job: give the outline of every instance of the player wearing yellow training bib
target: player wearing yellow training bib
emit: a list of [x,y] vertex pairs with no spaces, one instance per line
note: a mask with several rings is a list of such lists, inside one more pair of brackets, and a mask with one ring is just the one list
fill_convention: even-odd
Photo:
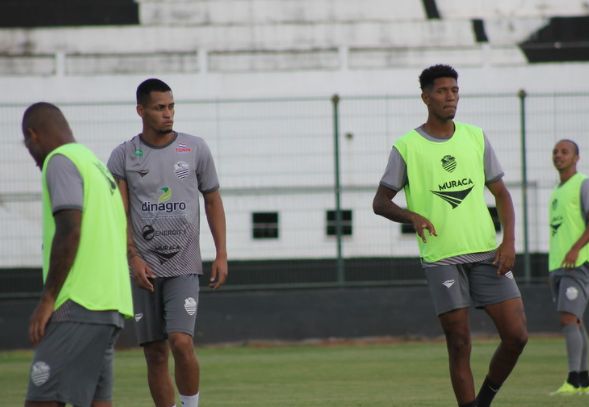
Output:
[[[452,385],[459,407],[489,407],[496,393],[515,365],[527,341],[527,332],[523,304],[512,270],[515,258],[514,235],[514,211],[510,195],[502,180],[503,172],[489,142],[480,128],[454,120],[459,97],[456,71],[448,65],[436,65],[424,70],[420,76],[421,96],[428,110],[427,121],[396,140],[390,154],[388,163],[374,199],[373,206],[375,213],[395,222],[412,224],[416,231],[422,265],[427,278],[435,309],[445,334],[448,347]],[[471,340],[469,326],[469,309],[471,305],[484,309],[494,322],[500,334],[501,342],[490,364],[486,379],[476,397],[470,363]],[[503,230],[503,241],[497,246],[495,229],[484,196],[485,187],[493,194]],[[401,189],[406,194],[407,208],[401,208],[393,200]]]
[[583,321],[583,317],[589,298],[589,180],[586,175],[577,172],[576,165],[579,159],[579,147],[574,141],[565,139],[556,143],[552,153],[554,165],[559,174],[560,183],[552,192],[549,203],[550,246],[549,255],[549,266],[551,287],[566,345],[568,364],[568,376],[564,383],[551,395],[589,394],[589,378],[587,360],[588,343],[586,330]]

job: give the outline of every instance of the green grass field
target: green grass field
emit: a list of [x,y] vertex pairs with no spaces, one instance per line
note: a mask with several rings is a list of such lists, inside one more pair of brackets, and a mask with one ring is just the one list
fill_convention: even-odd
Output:
[[[376,343],[353,343],[331,345],[301,344],[295,345],[204,347],[198,351],[202,369],[201,407],[231,407],[235,406],[276,407],[386,407],[398,406],[447,407],[456,405],[450,386],[444,342],[439,341],[422,342]],[[531,406],[535,407],[584,406],[589,405],[589,396],[551,397],[547,394],[558,387],[564,379],[567,370],[563,340],[559,338],[532,337],[512,376],[495,399],[494,407]],[[145,378],[145,365],[140,350],[121,350],[116,353],[114,404],[121,407],[152,406]],[[29,351],[0,352],[0,406],[22,406],[31,356]],[[496,345],[496,340],[479,339],[474,342],[472,361],[477,386],[483,380],[487,363]]]

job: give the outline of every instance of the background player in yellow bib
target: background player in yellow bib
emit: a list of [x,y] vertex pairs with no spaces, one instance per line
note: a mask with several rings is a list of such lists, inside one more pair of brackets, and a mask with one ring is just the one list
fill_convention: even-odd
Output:
[[[427,122],[410,131],[395,142],[373,203],[375,213],[396,222],[412,224],[416,230],[422,264],[437,313],[447,341],[451,380],[458,405],[462,407],[487,407],[514,367],[527,341],[526,322],[522,300],[512,272],[515,258],[514,235],[514,212],[511,197],[502,180],[503,172],[490,144],[480,128],[454,120],[459,99],[458,74],[451,66],[435,65],[424,70],[419,77],[422,92],[421,97],[428,110]],[[471,305],[485,310],[497,328],[501,341],[492,359],[484,382],[476,396],[470,363],[471,339],[469,324],[469,309]],[[485,186],[494,195],[503,232],[503,241],[497,247],[495,230],[484,197]],[[408,209],[402,208],[392,201],[401,188],[405,192]]]
[[579,159],[579,147],[573,140],[559,140],[553,150],[553,163],[559,174],[560,182],[552,193],[549,204],[550,238],[549,265],[551,287],[560,317],[560,322],[566,345],[569,371],[567,379],[561,387],[551,394],[555,395],[560,394],[565,395],[581,393],[589,393],[589,380],[587,368],[587,334],[583,322],[583,316],[588,302],[589,288],[589,180],[586,175],[577,172],[576,166]]

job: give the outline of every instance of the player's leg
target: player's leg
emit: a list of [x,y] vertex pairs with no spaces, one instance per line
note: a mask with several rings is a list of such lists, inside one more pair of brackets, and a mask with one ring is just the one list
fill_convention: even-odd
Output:
[[435,309],[446,337],[452,386],[457,400],[460,406],[471,406],[475,399],[473,379],[470,364],[471,341],[470,334],[468,308],[470,304],[469,284],[465,269],[462,265],[449,265],[424,268]]
[[175,395],[172,381],[168,366],[169,349],[166,341],[167,335],[165,331],[164,310],[164,305],[162,301],[162,292],[165,278],[158,278],[153,280],[154,292],[152,293],[138,287],[132,283],[132,287],[135,315],[135,329],[138,343],[142,346],[147,367],[147,379],[150,392],[156,407],[170,407],[175,405]]
[[589,394],[589,375],[587,359],[588,359],[588,342],[586,329],[585,325],[581,319],[580,324],[580,328],[583,346],[582,345],[581,362],[581,368],[579,378],[580,386],[585,394]]
[[184,333],[175,332],[169,334],[169,341],[172,351],[175,363],[175,377],[178,390],[181,396],[192,396],[197,395],[199,391],[200,371],[198,361],[194,352],[193,341],[193,337]]
[[175,395],[174,388],[168,366],[169,349],[166,340],[161,340],[147,343],[142,345],[147,366],[147,375],[150,392],[156,407],[171,407],[175,405]]
[[475,399],[474,385],[472,373],[470,365],[471,343],[468,308],[462,308],[438,315],[445,335],[449,359],[449,363],[450,375],[453,388],[459,406],[470,406]]
[[562,386],[551,394],[574,394],[578,392],[582,392],[581,388],[587,386],[586,373],[583,373],[583,383],[581,383],[581,372],[586,370],[586,333],[581,322],[587,302],[588,271],[582,267],[571,270],[558,270],[551,273],[551,280],[559,314],[559,321],[566,345],[568,365],[568,377]]
[[187,407],[198,407],[200,370],[197,358],[194,351],[193,337],[195,328],[198,307],[199,281],[197,275],[193,274],[166,279],[164,290],[164,300],[166,312],[166,325],[168,340],[175,364],[175,380],[183,405]]
[[111,339],[105,348],[102,367],[94,395],[91,407],[112,407],[112,392],[114,380],[113,375],[114,347],[120,333],[122,327],[113,327]]
[[525,312],[519,289],[511,271],[501,276],[497,274],[497,267],[490,263],[477,263],[470,268],[471,295],[476,306],[484,309],[493,321],[500,337],[500,342],[489,364],[489,371],[477,396],[478,407],[486,407],[490,405],[495,395],[514,367],[527,342],[528,336],[527,332]]
[[487,378],[493,388],[497,389],[507,378],[513,369],[527,342],[528,335],[526,325],[526,320],[523,303],[521,298],[514,298],[500,303],[486,306],[485,309],[495,324],[501,340],[490,362]]

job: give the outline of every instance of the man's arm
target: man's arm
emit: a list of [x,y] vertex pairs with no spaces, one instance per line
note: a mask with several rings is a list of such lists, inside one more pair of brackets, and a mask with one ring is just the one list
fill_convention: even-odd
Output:
[[44,288],[39,301],[30,319],[29,328],[29,338],[34,346],[43,338],[47,324],[53,312],[56,299],[69,273],[76,256],[80,239],[82,211],[75,209],[65,209],[54,214],[54,218],[56,227],[51,248],[49,268]]
[[588,222],[584,231],[577,241],[573,245],[566,255],[561,265],[565,268],[573,268],[576,266],[576,262],[580,251],[585,245],[589,243],[589,224]]
[[434,225],[426,218],[416,213],[400,207],[392,201],[397,192],[380,184],[373,200],[373,210],[375,214],[382,216],[390,220],[401,223],[408,223],[412,224],[417,233],[424,243],[426,242],[426,238],[424,230],[428,230],[430,235],[437,236],[437,235]]
[[155,290],[149,279],[151,278],[155,278],[155,275],[146,263],[140,256],[134,242],[132,225],[129,211],[128,192],[128,186],[126,180],[122,179],[117,179],[118,186],[122,199],[127,219],[127,253],[129,265],[131,269],[132,275],[135,282],[139,287],[152,292]]
[[221,197],[220,192],[216,190],[211,192],[207,192],[203,194],[207,219],[209,225],[216,249],[216,257],[212,265],[210,284],[208,285],[212,288],[218,288],[225,283],[228,273],[226,239],[226,225],[225,214]]
[[502,179],[497,180],[487,184],[487,187],[494,196],[500,222],[503,229],[503,238],[502,242],[497,249],[494,264],[498,265],[498,274],[504,274],[513,269],[515,261],[515,215],[511,196]]

